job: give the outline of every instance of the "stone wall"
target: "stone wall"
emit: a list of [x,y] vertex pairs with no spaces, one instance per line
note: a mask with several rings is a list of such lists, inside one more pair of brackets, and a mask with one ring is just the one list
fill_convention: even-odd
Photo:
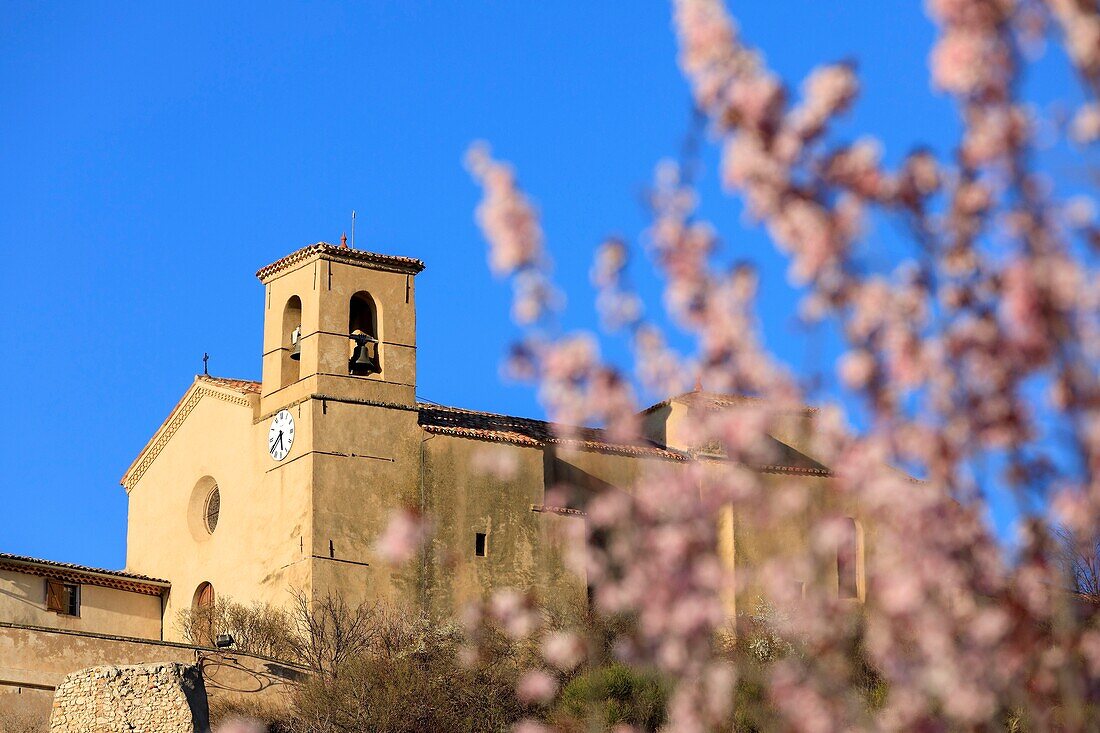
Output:
[[119,667],[109,666],[91,668],[69,674],[56,690],[50,724],[50,733],[191,733],[207,730],[209,723],[207,699],[201,671],[198,666],[187,666],[176,662]]
[[69,673],[90,667],[136,665],[157,662],[178,662],[188,665],[198,664],[202,667],[205,686],[212,699],[222,695],[254,695],[264,698],[284,699],[296,681],[301,679],[307,670],[283,662],[229,650],[219,650],[182,644],[14,625],[0,622],[0,698],[7,692],[40,692],[48,698]]

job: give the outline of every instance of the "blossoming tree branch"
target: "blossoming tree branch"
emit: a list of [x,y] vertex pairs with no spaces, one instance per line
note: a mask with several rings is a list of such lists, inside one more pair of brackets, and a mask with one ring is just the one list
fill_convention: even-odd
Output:
[[[508,166],[481,143],[470,149],[466,165],[485,193],[477,212],[494,273],[512,279],[515,319],[525,329],[510,358],[514,373],[537,382],[549,414],[562,425],[602,424],[625,440],[639,435],[637,389],[673,395],[697,381],[710,391],[760,397],[773,410],[712,412],[691,426],[694,445],[719,445],[728,462],[646,471],[630,491],[599,494],[587,506],[588,545],[576,553],[592,586],[594,615],[619,620],[610,646],[618,660],[657,673],[671,685],[666,726],[677,731],[747,729],[832,730],[1095,729],[1100,725],[1100,637],[1094,597],[1076,587],[1067,552],[1095,565],[1100,516],[1100,289],[1095,260],[1100,240],[1090,191],[1074,191],[1037,163],[1040,146],[1064,145],[1084,155],[1100,137],[1100,12],[1093,0],[928,0],[927,12],[939,32],[928,58],[933,87],[954,99],[962,134],[950,156],[936,155],[917,141],[896,170],[882,165],[882,144],[870,134],[851,143],[835,139],[834,122],[861,99],[858,73],[847,63],[821,65],[794,89],[778,77],[744,38],[721,0],[673,0],[681,67],[706,128],[706,141],[721,150],[720,180],[787,259],[804,321],[835,326],[845,344],[835,368],[842,390],[818,406],[811,437],[813,455],[835,472],[828,491],[859,508],[874,533],[875,557],[867,562],[865,603],[851,603],[823,589],[790,584],[835,559],[842,517],[820,517],[806,528],[809,552],[777,553],[735,573],[720,558],[717,516],[730,509],[745,526],[769,527],[805,509],[805,491],[749,469],[767,463],[775,414],[803,409],[807,397],[795,371],[767,351],[754,310],[757,280],[751,263],[719,269],[719,234],[700,215],[690,174],[677,162],[660,162],[649,195],[652,223],[637,244],[613,238],[596,248],[592,276],[606,324],[630,336],[635,367],[625,372],[601,360],[596,336],[560,333],[554,324],[560,306],[536,210]],[[592,646],[581,632],[551,628],[531,598],[505,592],[470,616],[540,642],[545,663],[520,682],[520,696],[533,704],[554,698],[560,677],[579,666]],[[1021,80],[1038,55],[1060,48],[1078,92],[1057,112],[1043,112],[1021,95]],[[676,351],[624,274],[633,250],[645,250],[662,277],[669,320],[692,336],[692,350]],[[760,593],[764,631],[753,639],[754,654],[740,655],[723,599],[751,587]],[[868,266],[870,216],[900,221],[911,246],[887,268]],[[989,523],[990,502],[1009,502],[1018,514],[1015,537],[1001,539]],[[408,552],[423,529],[404,516],[392,543]]]

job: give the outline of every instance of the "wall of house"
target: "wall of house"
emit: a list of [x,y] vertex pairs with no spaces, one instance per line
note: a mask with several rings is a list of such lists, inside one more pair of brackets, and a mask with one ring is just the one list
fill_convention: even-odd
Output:
[[[167,640],[183,640],[177,621],[180,610],[191,607],[196,589],[204,582],[212,583],[216,596],[283,605],[291,603],[291,589],[309,590],[309,516],[312,458],[308,449],[311,431],[310,410],[293,407],[297,434],[291,453],[277,466],[267,453],[268,418],[254,422],[251,401],[205,393],[195,404],[130,493],[127,544],[127,570],[169,580],[173,586],[165,606],[164,633]],[[215,532],[207,533],[202,516],[211,479],[218,485],[222,502]]]
[[83,584],[80,591],[80,616],[70,616],[46,610],[46,580],[41,576],[9,570],[0,570],[0,618],[7,622],[79,631],[109,633],[152,639],[160,639],[160,624],[161,598],[105,587]]

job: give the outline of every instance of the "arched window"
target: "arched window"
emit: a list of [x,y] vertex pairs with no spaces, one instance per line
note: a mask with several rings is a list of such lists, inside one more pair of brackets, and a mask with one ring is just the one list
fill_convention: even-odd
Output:
[[300,376],[300,364],[299,360],[302,316],[302,306],[301,299],[297,296],[292,296],[287,302],[284,310],[282,323],[281,338],[280,386],[285,387],[299,380]]
[[190,617],[191,635],[194,642],[201,645],[211,645],[216,636],[215,599],[214,588],[210,582],[202,582],[196,589],[193,599]]
[[860,528],[858,522],[853,518],[847,517],[842,520],[841,533],[838,543],[837,554],[838,596],[842,599],[858,599],[860,587]]
[[381,373],[380,342],[377,307],[372,297],[365,290],[352,295],[349,306],[349,332],[350,337],[349,374],[365,376],[376,373]]
[[208,582],[203,582],[197,588],[194,596],[193,605],[194,609],[210,608],[214,606],[215,600],[214,590],[212,584]]

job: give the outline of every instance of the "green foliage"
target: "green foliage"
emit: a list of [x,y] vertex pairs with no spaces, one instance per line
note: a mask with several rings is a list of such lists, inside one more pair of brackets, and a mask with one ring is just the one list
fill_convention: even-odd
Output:
[[581,674],[569,682],[562,691],[553,714],[555,721],[566,727],[582,725],[586,728],[597,726],[608,728],[617,724],[628,724],[645,731],[656,731],[665,720],[668,694],[666,687],[657,675],[636,670],[622,664],[616,663]]

